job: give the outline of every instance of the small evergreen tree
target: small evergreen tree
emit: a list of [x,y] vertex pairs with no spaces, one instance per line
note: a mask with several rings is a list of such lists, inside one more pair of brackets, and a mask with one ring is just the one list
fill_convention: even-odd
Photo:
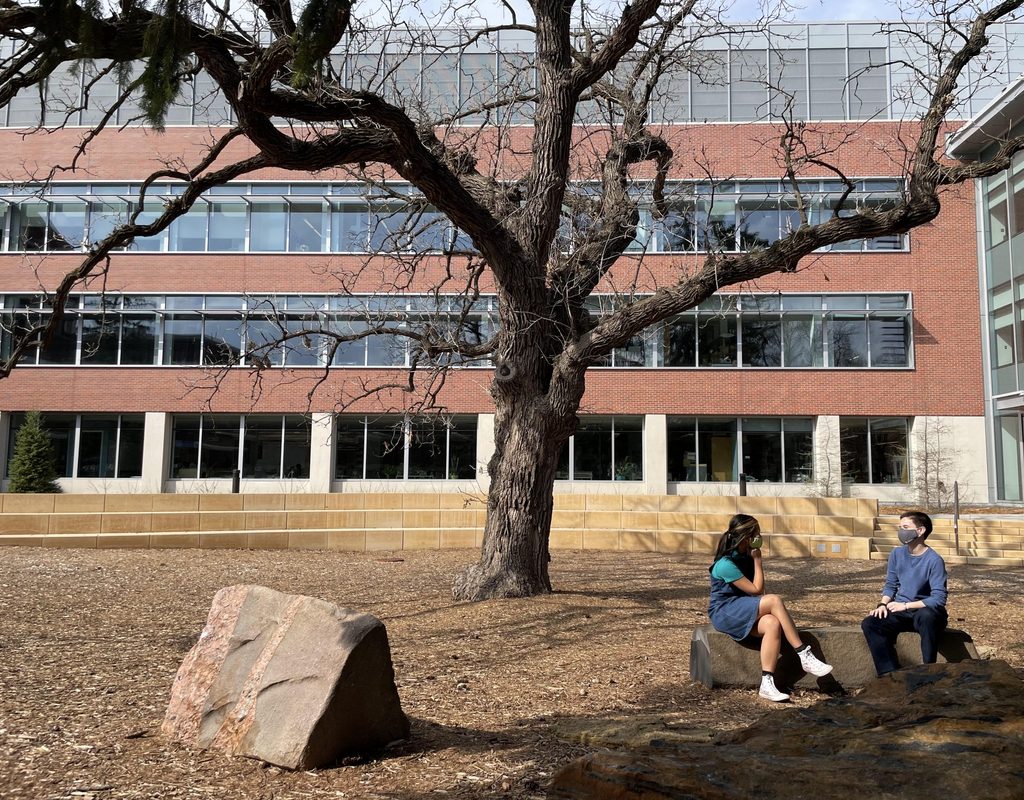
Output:
[[31,411],[26,416],[25,422],[19,429],[16,436],[14,450],[9,470],[9,483],[8,492],[13,493],[54,493],[62,491],[57,483],[56,458],[52,441],[49,434],[42,425],[42,419],[39,411]]

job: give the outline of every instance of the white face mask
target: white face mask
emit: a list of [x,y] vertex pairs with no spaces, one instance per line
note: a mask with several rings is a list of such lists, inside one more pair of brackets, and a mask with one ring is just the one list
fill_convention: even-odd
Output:
[[915,529],[911,529],[899,528],[898,533],[898,537],[901,543],[905,545],[908,545],[918,538],[918,531]]

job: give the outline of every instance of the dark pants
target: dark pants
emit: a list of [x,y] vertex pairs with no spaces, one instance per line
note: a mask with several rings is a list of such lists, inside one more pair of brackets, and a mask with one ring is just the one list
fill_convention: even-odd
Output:
[[890,613],[884,618],[869,616],[862,621],[862,629],[874,662],[877,674],[881,676],[899,668],[895,645],[898,633],[916,631],[920,636],[923,663],[936,663],[939,639],[947,624],[948,616],[945,608],[941,606],[935,609],[929,608]]

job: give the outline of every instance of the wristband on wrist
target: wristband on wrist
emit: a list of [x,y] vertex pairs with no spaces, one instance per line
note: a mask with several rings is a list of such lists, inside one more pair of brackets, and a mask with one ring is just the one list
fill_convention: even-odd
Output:
[[880,602],[876,607],[876,608],[887,607],[888,604],[884,602]]

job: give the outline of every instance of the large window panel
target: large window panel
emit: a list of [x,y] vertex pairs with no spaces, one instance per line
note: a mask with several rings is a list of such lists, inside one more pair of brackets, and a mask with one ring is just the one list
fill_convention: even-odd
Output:
[[749,481],[778,482],[783,481],[783,455],[782,426],[780,418],[743,418],[742,423],[742,431],[743,471]]
[[221,478],[231,478],[235,470],[239,468],[240,417],[234,415],[203,415],[200,467],[200,477],[212,479]]
[[210,316],[206,318],[204,326],[203,349],[203,364],[207,366],[227,366],[239,363],[241,354],[243,322],[239,315],[230,316]]
[[751,121],[767,119],[768,114],[767,61],[767,52],[759,49],[732,49],[731,54],[731,70],[729,91],[732,121]]
[[808,119],[807,102],[807,52],[802,49],[771,49],[769,53],[771,92],[771,117],[798,120]]
[[340,480],[345,479],[362,479],[364,475],[364,449],[366,436],[366,424],[364,418],[341,415],[337,419],[335,430],[335,478]]
[[17,250],[30,251],[40,251],[45,249],[47,239],[46,232],[47,204],[38,202],[27,202],[15,206],[15,212],[13,220],[12,239],[16,244]]
[[867,367],[869,362],[867,335],[867,321],[864,316],[834,314],[828,319],[830,338],[830,367]]
[[667,477],[669,481],[701,481],[706,480],[707,471],[706,466],[698,461],[697,444],[696,417],[668,417],[666,421],[667,463]]
[[697,122],[727,121],[729,111],[728,96],[729,92],[728,81],[728,51],[694,51],[695,60],[691,85],[692,119]]
[[256,252],[284,252],[287,238],[288,226],[288,206],[283,202],[259,202],[252,204],[250,211],[251,216],[250,227],[250,250]]
[[202,318],[194,315],[167,315],[164,322],[164,335],[163,364],[168,365],[183,365],[193,366],[201,364],[202,346]]
[[902,418],[870,419],[872,483],[895,483],[906,484],[909,480],[908,442],[908,431],[907,420]]
[[214,252],[244,252],[247,220],[247,207],[245,203],[240,202],[219,201],[211,203],[210,207],[209,230],[209,251]]
[[[737,459],[737,424],[735,419],[700,418],[698,422],[698,453],[701,465],[706,471],[706,477],[697,479],[715,482],[729,482],[738,480]],[[698,474],[701,470],[699,465]]]
[[56,365],[72,365],[76,363],[76,355],[78,335],[78,314],[70,314],[64,316],[54,332],[48,345],[40,347],[39,352],[38,363]]
[[696,342],[696,317],[691,314],[673,318],[668,320],[663,330],[663,349],[664,367],[695,367],[697,347]]
[[85,238],[86,210],[85,202],[55,202],[50,204],[47,249],[53,251],[64,251],[80,249]]
[[743,362],[745,366],[764,367],[778,367],[782,365],[782,323],[779,315],[766,314],[754,316],[744,315],[742,319],[742,340]]
[[402,419],[389,418],[371,419],[367,421],[366,440],[366,457],[365,478],[370,479],[403,479],[405,475],[405,449],[406,433]]
[[113,314],[104,315],[86,315],[82,317],[82,331],[81,364],[103,364],[112,365],[118,363],[119,317]]
[[808,53],[809,61],[810,117],[817,120],[843,120],[847,118],[846,107],[846,81],[847,77],[846,50],[841,47],[831,49],[810,49]]
[[612,418],[586,417],[581,420],[573,439],[574,466],[573,473],[573,480],[611,480],[613,476],[612,441]]
[[613,439],[613,465],[615,481],[641,481],[644,476],[643,467],[644,463],[643,452],[643,418],[638,416],[634,417],[618,416],[613,419],[614,432]]
[[446,479],[447,441],[447,430],[442,423],[431,420],[421,421],[409,422],[409,432],[408,445],[409,449],[408,470],[408,477],[412,479]]
[[868,421],[862,418],[840,418],[840,447],[843,481],[850,483],[869,483],[871,474],[869,458]]
[[813,478],[813,423],[811,419],[791,418],[783,418],[784,439],[785,473],[784,481],[789,482],[810,482]]
[[735,367],[737,363],[737,320],[734,314],[699,314],[698,319],[698,365],[705,367]]
[[158,332],[158,320],[153,316],[138,314],[125,314],[122,318],[121,343],[121,363],[127,365],[147,365],[155,363],[156,359]]
[[115,477],[116,471],[118,431],[118,415],[83,415],[81,419],[77,477],[106,478]]
[[291,204],[289,211],[289,227],[288,248],[289,252],[319,252],[323,251],[324,235],[324,208],[322,203],[318,202],[312,203],[303,202]]
[[873,314],[868,322],[871,354],[871,367],[910,367],[910,331],[909,318],[903,315],[896,316],[878,315]]
[[332,244],[331,248],[333,252],[352,252],[361,253],[366,252],[369,233],[369,222],[368,209],[365,203],[347,203],[334,206],[332,210],[331,234]]

